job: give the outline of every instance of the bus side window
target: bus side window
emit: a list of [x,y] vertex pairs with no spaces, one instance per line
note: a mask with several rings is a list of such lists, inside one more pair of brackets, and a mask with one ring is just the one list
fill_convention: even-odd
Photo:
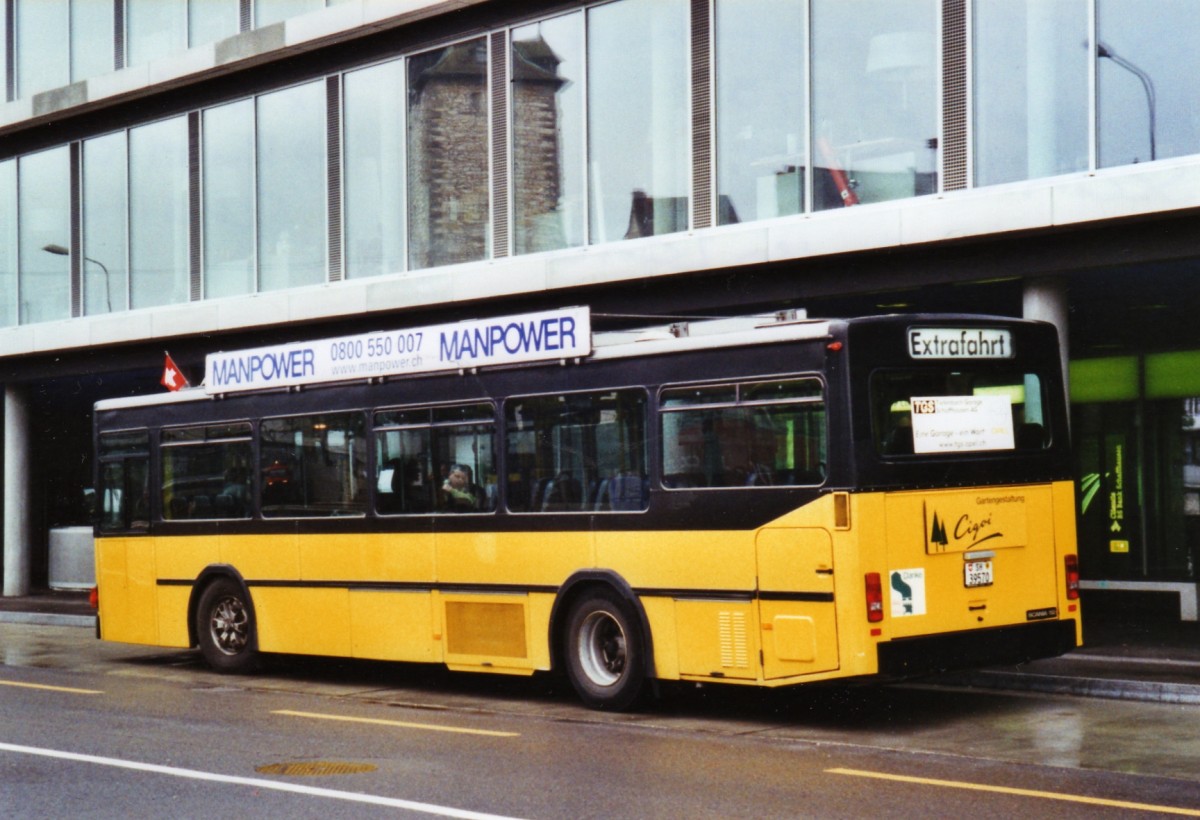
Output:
[[264,419],[260,426],[260,496],[262,512],[265,517],[320,517],[362,515],[366,509],[366,448],[365,419],[361,413],[329,413],[310,416]]
[[596,393],[529,397],[508,400],[505,410],[508,475],[507,488],[508,510],[515,512],[551,513],[572,512],[632,512],[646,510],[649,501],[646,461],[646,394],[639,388]]
[[383,515],[445,513],[492,512],[496,503],[495,430],[493,406],[489,403],[403,408],[377,411],[374,418],[376,450],[375,511]]
[[104,434],[100,435],[99,458],[99,530],[103,533],[132,532],[144,532],[149,529],[150,517],[148,434],[144,430],[135,432]]
[[759,382],[664,388],[660,401],[661,438],[664,486],[670,489],[820,485],[825,479],[826,451],[826,425],[822,383],[816,378],[798,378]]

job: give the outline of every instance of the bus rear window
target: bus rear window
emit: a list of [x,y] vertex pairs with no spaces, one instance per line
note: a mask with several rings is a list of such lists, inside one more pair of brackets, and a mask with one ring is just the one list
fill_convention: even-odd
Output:
[[877,453],[884,456],[952,455],[979,452],[1046,449],[1051,441],[1044,408],[1044,385],[1037,373],[998,373],[993,370],[923,370],[879,371],[871,375],[870,388],[873,429]]

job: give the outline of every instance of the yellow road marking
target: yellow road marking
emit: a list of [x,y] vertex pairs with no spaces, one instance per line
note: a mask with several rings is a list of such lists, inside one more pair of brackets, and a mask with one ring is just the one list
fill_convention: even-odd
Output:
[[5,686],[77,694],[97,695],[105,693],[99,690],[95,690],[48,685],[8,681],[0,681],[0,686]]
[[431,724],[426,724],[370,718],[364,718],[287,710],[274,710],[272,714],[323,720],[339,721],[396,727],[441,732],[496,737],[519,737],[520,733],[472,729]]
[[1200,817],[1200,810],[1076,795],[1055,792],[918,777],[851,769],[835,768],[826,770],[828,773],[958,789],[991,792],[1109,807],[1120,808],[1196,817]]

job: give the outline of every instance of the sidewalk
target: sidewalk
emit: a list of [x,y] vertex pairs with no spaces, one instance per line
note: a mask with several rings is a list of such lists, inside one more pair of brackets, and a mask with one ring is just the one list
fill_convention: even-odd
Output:
[[[1096,616],[1085,615],[1084,635],[1085,645],[1061,657],[1015,665],[948,674],[922,681],[927,684],[998,690],[1014,690],[1169,703],[1200,704],[1200,622],[1180,622],[1177,617],[1152,612],[1138,612],[1133,614]],[[0,597],[0,622],[64,626],[95,627],[95,617],[86,592],[44,592],[23,597]]]
[[89,593],[85,591],[77,592],[41,591],[26,596],[16,597],[0,597],[0,622],[61,626],[79,626],[94,627],[96,613],[89,603]]
[[930,681],[941,685],[1065,694],[1095,697],[1200,705],[1200,624],[1144,612],[1122,617],[1089,617],[1085,608],[1084,645],[1063,656],[1011,666],[996,667],[944,675]]

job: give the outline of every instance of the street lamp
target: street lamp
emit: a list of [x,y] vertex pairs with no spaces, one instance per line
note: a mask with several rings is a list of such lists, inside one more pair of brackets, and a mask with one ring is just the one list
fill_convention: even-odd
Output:
[[1133,74],[1141,81],[1147,100],[1149,119],[1149,132],[1150,158],[1153,162],[1156,158],[1156,98],[1153,80],[1147,72],[1128,60],[1118,55],[1105,43],[1097,41],[1097,56],[1102,59],[1106,58]]
[[[108,268],[103,263],[96,259],[86,256],[82,258],[86,262],[91,262],[99,266],[104,274],[107,310],[110,314],[112,310],[110,278],[110,274]],[[71,255],[69,249],[61,245],[51,243],[44,246],[43,250],[54,255],[67,256]]]

